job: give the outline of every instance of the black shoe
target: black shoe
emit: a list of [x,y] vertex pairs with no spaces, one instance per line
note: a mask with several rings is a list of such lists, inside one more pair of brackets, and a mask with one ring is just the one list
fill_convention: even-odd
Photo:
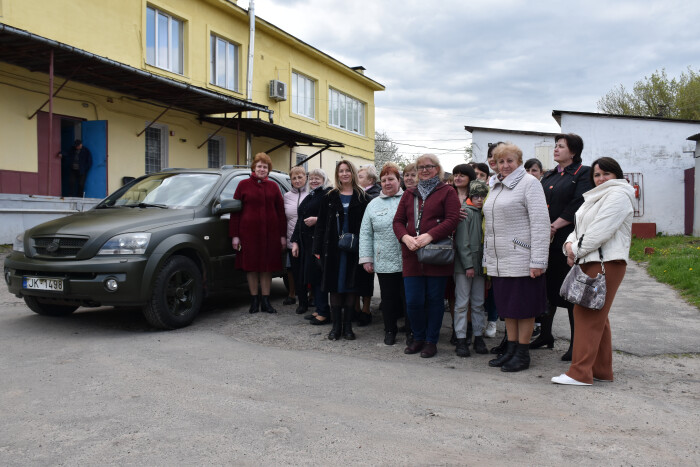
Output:
[[284,305],[289,305],[294,304],[296,303],[296,299],[297,298],[288,296],[288,297],[285,298],[282,303]]
[[369,313],[360,312],[356,314],[356,319],[358,326],[363,327],[368,325],[372,323],[372,315],[373,314]]
[[249,313],[252,314],[259,312],[260,304],[260,298],[258,295],[254,296],[253,296],[251,300],[251,304],[249,309]]
[[396,341],[396,334],[395,332],[387,331],[385,334],[384,340],[384,344],[390,346],[394,345]]
[[552,349],[554,345],[554,338],[551,334],[549,335],[544,335],[542,332],[536,339],[529,344],[529,349],[537,349],[546,345],[548,349]]
[[506,352],[497,358],[493,359],[488,362],[489,366],[494,367],[501,367],[513,357],[515,353],[518,346],[517,341],[507,341],[507,347]]
[[328,340],[339,340],[341,336],[342,330],[342,312],[341,308],[335,307],[331,307],[331,318],[333,326],[331,330],[328,335]]
[[485,344],[484,340],[482,336],[475,336],[474,339],[474,347],[473,345],[474,351],[478,354],[488,354],[489,352]]
[[541,332],[541,326],[535,326],[532,333],[532,338],[535,338],[539,336]]
[[306,320],[311,320],[315,318],[315,315],[311,314],[307,314],[309,315],[305,315],[304,318]]
[[572,346],[570,346],[566,353],[560,358],[562,359],[560,360],[569,362],[572,361]]
[[501,342],[498,346],[492,348],[490,351],[491,354],[501,355],[505,353],[507,349],[507,332],[506,332]]
[[308,307],[305,305],[301,305],[301,304],[296,308],[295,313],[298,314],[303,314],[307,312],[308,311]]
[[473,331],[472,323],[470,322],[468,322],[466,338],[467,342],[467,346],[471,345],[472,341]]
[[322,320],[318,319],[320,317],[316,316],[318,317],[314,317],[308,322],[312,325],[326,325],[331,323],[331,319],[330,318],[326,318]]
[[269,300],[269,296],[267,296],[263,295],[261,299],[261,311],[272,314],[277,313],[277,310],[270,304]]
[[529,348],[529,344],[519,344],[518,342],[516,351],[512,358],[501,366],[501,371],[506,372],[516,372],[524,370],[529,368],[530,363]]
[[455,350],[456,355],[460,357],[469,357],[470,355],[469,347],[467,343],[467,339],[465,338],[457,338],[457,342]]
[[343,321],[342,325],[343,331],[343,338],[347,340],[355,340],[356,337],[352,329],[352,316],[353,310],[350,308],[345,308],[343,311]]
[[411,346],[411,343],[412,345],[414,341],[414,337],[412,332],[408,332],[407,334],[406,332],[406,341],[405,339],[406,346]]
[[450,340],[450,344],[452,345],[456,345],[458,340],[455,332],[453,328],[452,333]]

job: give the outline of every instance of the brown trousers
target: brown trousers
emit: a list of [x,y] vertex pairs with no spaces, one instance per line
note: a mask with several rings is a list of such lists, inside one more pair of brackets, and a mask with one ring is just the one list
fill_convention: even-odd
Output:
[[[595,310],[576,305],[573,310],[575,327],[574,332],[574,341],[572,357],[572,363],[566,374],[577,381],[587,383],[593,383],[593,378],[613,381],[611,332],[608,315],[617,291],[623,279],[626,269],[626,261],[619,260],[605,262],[607,292],[604,307],[600,310]],[[581,270],[590,277],[594,277],[602,271],[601,264],[597,263],[586,263],[581,265]]]

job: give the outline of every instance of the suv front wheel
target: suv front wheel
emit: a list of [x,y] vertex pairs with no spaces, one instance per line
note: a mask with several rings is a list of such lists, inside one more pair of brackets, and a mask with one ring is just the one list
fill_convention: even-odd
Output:
[[202,279],[200,271],[192,260],[183,256],[174,256],[167,260],[157,275],[150,300],[143,308],[143,313],[148,322],[155,327],[163,329],[174,329],[189,326],[200,310],[203,296]]

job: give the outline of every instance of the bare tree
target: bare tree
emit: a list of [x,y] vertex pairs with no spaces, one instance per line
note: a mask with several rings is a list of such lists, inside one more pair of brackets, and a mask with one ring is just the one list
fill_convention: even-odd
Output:
[[379,174],[384,164],[390,161],[395,163],[402,168],[409,163],[408,158],[398,153],[398,147],[388,135],[383,131],[375,131],[375,155],[374,164]]

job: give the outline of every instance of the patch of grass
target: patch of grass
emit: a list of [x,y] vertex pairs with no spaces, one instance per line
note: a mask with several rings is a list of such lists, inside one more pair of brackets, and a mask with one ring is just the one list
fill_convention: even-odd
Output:
[[[648,263],[647,269],[650,275],[654,277],[659,281],[670,285],[676,289],[693,305],[700,308],[700,238],[683,236],[661,236],[651,239],[645,239],[633,238],[630,253],[631,259]],[[654,248],[654,254],[645,254],[643,250],[648,247]]]

